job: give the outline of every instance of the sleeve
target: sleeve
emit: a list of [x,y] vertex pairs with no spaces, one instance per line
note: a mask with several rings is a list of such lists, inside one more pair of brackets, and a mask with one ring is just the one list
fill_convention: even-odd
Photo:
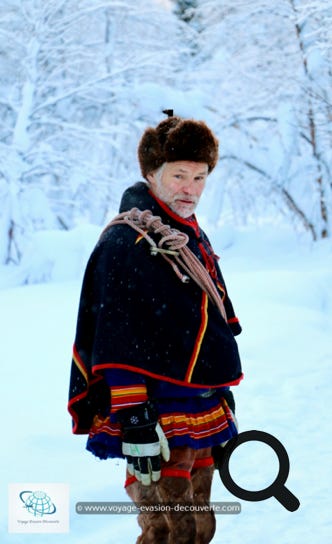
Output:
[[234,336],[238,335],[242,332],[242,328],[240,324],[239,320],[235,313],[231,300],[229,297],[225,281],[224,279],[218,262],[219,258],[214,252],[208,237],[204,231],[201,231],[201,235],[202,239],[207,245],[209,255],[213,259],[217,277],[215,278],[218,291],[222,294],[223,301],[227,317],[227,322]]
[[127,343],[127,331],[118,328],[117,324],[123,320],[122,307],[122,301],[127,299],[128,295],[124,278],[124,269],[131,241],[129,237],[120,236],[119,229],[114,232],[110,229],[98,242],[88,261],[83,280],[79,304],[70,376],[68,410],[72,417],[73,434],[88,434],[95,416],[106,417],[110,409],[110,388],[105,379],[102,370],[97,369],[95,365],[112,360],[114,349],[117,349],[114,358],[123,356]]
[[239,319],[236,315],[231,301],[228,294],[227,288],[219,267],[217,267],[219,279],[218,278],[217,285],[218,289],[223,293],[224,293],[223,300],[227,318],[227,322],[234,336],[238,335],[242,332],[242,328],[240,324]]
[[228,296],[227,292],[226,291],[226,296],[224,302],[227,318],[227,322],[231,329],[234,336],[238,335],[242,332],[242,328],[240,324],[239,319],[235,314],[232,304],[232,303]]
[[106,382],[110,389],[111,409],[111,413],[115,413],[119,410],[132,407],[145,402],[148,400],[147,389],[144,376],[140,374],[126,370],[120,369],[106,369],[104,372],[104,377]]

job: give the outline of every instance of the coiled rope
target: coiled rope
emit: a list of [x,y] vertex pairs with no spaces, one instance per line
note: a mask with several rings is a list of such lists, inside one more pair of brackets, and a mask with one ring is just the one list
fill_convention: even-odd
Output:
[[[102,235],[113,225],[124,224],[128,225],[140,234],[150,245],[151,254],[155,256],[159,254],[169,263],[180,280],[186,284],[189,280],[190,276],[202,290],[206,292],[210,300],[216,305],[224,319],[227,321],[226,311],[223,302],[211,277],[206,269],[196,256],[187,246],[189,239],[188,235],[163,223],[159,216],[154,216],[150,210],[146,210],[142,211],[137,208],[132,208],[131,210],[118,214],[105,228]],[[158,233],[161,237],[158,244],[149,236],[148,232]],[[180,267],[187,273],[181,273]]]

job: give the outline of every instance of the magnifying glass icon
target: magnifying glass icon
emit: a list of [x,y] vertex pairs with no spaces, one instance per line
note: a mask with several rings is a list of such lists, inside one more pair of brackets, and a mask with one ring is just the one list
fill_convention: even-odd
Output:
[[[259,501],[267,499],[273,496],[288,510],[292,512],[296,511],[300,507],[300,502],[296,496],[284,485],[289,474],[290,465],[288,455],[286,450],[279,440],[272,435],[262,431],[253,430],[240,433],[226,444],[224,451],[222,464],[219,468],[219,473],[222,481],[226,488],[234,495],[244,500],[251,501]],[[256,491],[251,491],[244,489],[236,484],[230,475],[229,466],[230,457],[236,448],[242,444],[250,441],[259,441],[267,444],[273,449],[277,456],[279,461],[279,472],[273,483],[264,489]]]

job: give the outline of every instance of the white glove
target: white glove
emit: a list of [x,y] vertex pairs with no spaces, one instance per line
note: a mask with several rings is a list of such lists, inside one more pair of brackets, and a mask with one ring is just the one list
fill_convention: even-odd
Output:
[[167,439],[158,421],[158,414],[153,404],[149,401],[134,407],[118,411],[118,419],[122,426],[123,434],[123,438],[122,451],[127,460],[129,473],[135,476],[144,485],[149,485],[154,481],[159,481],[161,474],[161,458],[168,462],[170,456],[170,452]]
[[159,423],[158,422],[154,430],[159,440],[155,442],[136,444],[135,443],[123,442],[122,449],[123,454],[126,456],[128,465],[127,466],[129,473],[133,475],[144,485],[148,485],[159,480],[161,476],[161,457],[167,462],[170,458],[170,452],[167,439]]

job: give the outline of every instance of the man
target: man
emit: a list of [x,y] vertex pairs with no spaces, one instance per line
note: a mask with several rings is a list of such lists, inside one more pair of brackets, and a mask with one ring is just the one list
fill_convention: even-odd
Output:
[[168,111],[168,118],[144,132],[138,148],[138,158],[145,182],[139,182],[125,191],[120,206],[120,215],[106,227],[88,262],[82,289],[71,376],[69,410],[73,416],[73,433],[89,433],[87,449],[100,458],[125,457],[127,461],[126,491],[135,503],[155,507],[140,512],[139,521],[142,531],[137,544],[205,544],[212,540],[215,530],[215,519],[212,511],[203,507],[209,504],[214,464],[212,449],[216,450],[237,433],[234,421],[234,401],[229,386],[238,384],[242,377],[240,360],[234,336],[241,331],[209,240],[199,226],[194,213],[208,176],[218,161],[218,141],[204,122],[180,118]]

